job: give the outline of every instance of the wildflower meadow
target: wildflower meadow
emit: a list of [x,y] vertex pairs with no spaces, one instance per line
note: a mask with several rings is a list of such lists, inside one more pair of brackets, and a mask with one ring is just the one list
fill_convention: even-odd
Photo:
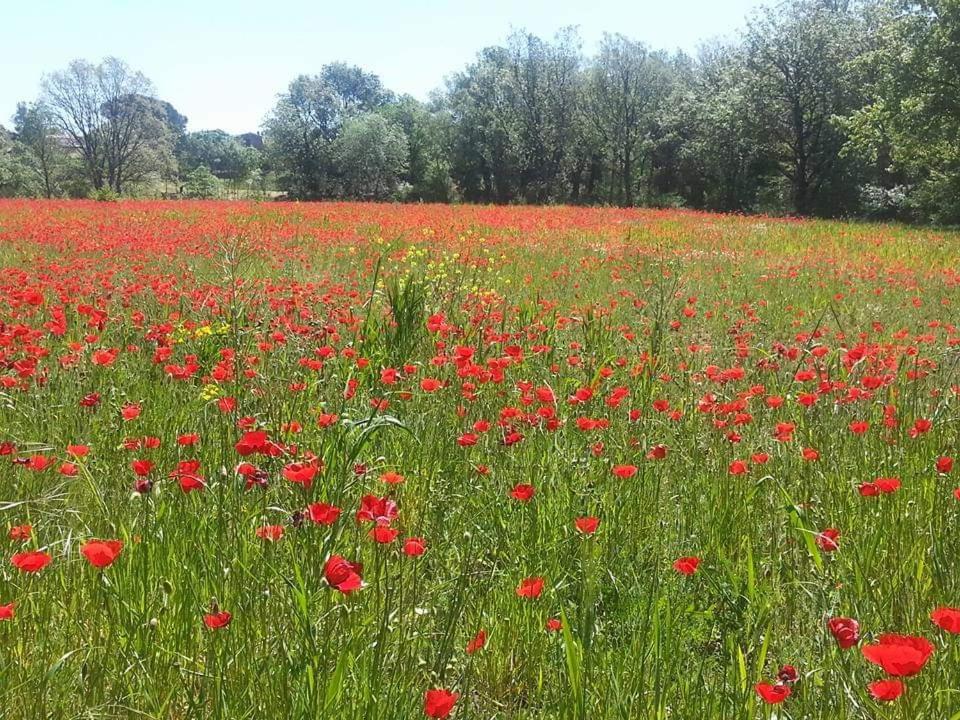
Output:
[[662,210],[363,204],[3,200],[0,211],[0,718],[449,718],[959,720],[960,705],[960,235],[939,230]]

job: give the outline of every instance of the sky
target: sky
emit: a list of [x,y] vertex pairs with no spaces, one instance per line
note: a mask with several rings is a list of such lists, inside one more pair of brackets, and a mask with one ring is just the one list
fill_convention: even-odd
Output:
[[566,25],[578,26],[585,53],[591,53],[605,32],[618,32],[657,48],[695,52],[702,40],[733,37],[760,0],[487,0],[476,2],[429,0],[338,0],[275,0],[271,2],[208,0],[36,0],[6,4],[0,16],[0,124],[9,127],[18,101],[36,99],[43,74],[63,68],[75,57],[95,61],[113,54],[152,80],[159,95],[188,117],[190,130],[221,128],[233,134],[258,130],[278,95],[296,75],[316,73],[327,62],[344,61],[378,74],[387,88],[425,100],[432,90],[442,87],[446,77],[464,68],[482,47],[501,43],[513,29],[525,29],[547,38]]

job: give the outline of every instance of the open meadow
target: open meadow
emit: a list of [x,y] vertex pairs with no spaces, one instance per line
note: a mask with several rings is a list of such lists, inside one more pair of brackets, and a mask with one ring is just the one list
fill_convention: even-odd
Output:
[[960,710],[960,235],[931,229],[657,210],[318,203],[119,202],[3,200],[0,214],[0,718],[450,718],[958,720]]

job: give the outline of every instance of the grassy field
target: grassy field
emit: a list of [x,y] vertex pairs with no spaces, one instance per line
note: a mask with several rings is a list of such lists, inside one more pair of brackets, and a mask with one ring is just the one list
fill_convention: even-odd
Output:
[[0,637],[0,718],[40,718],[703,718],[960,719],[960,532],[960,237],[930,230],[664,211],[333,204],[1,202],[0,207]]

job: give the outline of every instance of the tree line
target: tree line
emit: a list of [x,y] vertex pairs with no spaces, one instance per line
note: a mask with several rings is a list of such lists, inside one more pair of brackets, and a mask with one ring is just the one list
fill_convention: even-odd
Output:
[[68,195],[136,193],[147,189],[200,198],[228,190],[265,193],[269,188],[295,199],[393,199],[409,201],[683,206],[709,210],[887,218],[940,223],[960,223],[960,0],[790,0],[752,13],[735,40],[708,42],[694,55],[655,49],[620,34],[606,34],[593,54],[586,55],[575,29],[563,29],[550,39],[519,30],[500,45],[485,48],[426,102],[389,91],[375,74],[340,63],[326,64],[317,74],[298,76],[280,93],[260,132],[235,137],[221,131],[187,132],[186,119],[156,95],[148,79],[113,58],[96,65],[81,60],[45,78],[37,101],[20,105],[11,132],[0,132],[0,194]]

